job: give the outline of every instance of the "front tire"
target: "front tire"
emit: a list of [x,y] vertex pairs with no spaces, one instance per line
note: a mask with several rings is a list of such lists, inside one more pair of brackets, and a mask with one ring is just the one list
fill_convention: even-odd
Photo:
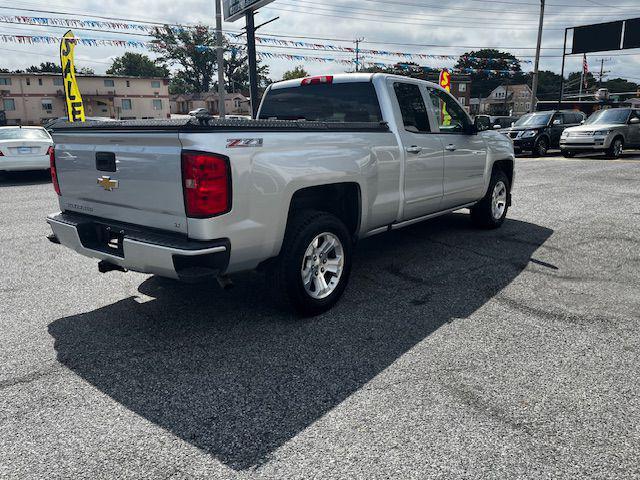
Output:
[[471,221],[478,227],[488,229],[492,229],[500,227],[505,220],[509,206],[508,197],[509,199],[510,186],[508,177],[503,171],[498,169],[493,171],[489,187],[485,196],[478,204],[471,208]]
[[617,137],[613,139],[613,140],[609,148],[607,149],[606,154],[608,158],[615,159],[619,158],[622,154],[624,149],[624,141],[622,137]]
[[286,232],[280,255],[267,271],[267,281],[274,298],[280,306],[292,309],[304,316],[314,316],[328,310],[336,304],[346,288],[351,268],[352,249],[353,243],[350,233],[342,221],[329,213],[311,210],[306,210],[296,214],[290,222]]
[[549,142],[547,138],[543,136],[539,138],[536,142],[534,146],[533,155],[538,157],[542,157],[546,156],[547,153],[549,148]]

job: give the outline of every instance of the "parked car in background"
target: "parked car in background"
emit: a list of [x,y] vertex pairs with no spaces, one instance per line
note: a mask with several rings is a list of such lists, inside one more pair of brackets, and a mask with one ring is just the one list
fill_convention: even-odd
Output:
[[203,107],[199,108],[198,108],[189,112],[188,111],[188,115],[193,116],[198,116],[209,115],[209,111],[205,108],[201,108]]
[[4,127],[0,127],[0,171],[44,170],[50,168],[49,157],[49,150],[53,145],[53,140],[47,131],[41,127],[33,127],[8,126]]
[[516,116],[490,116],[490,120],[491,128],[496,129],[510,128],[520,117]]
[[583,125],[565,129],[561,137],[560,146],[562,153],[565,157],[571,157],[580,152],[594,152],[599,151],[604,152],[611,158],[619,158],[623,152],[624,148],[640,148],[640,110],[628,108],[613,108],[615,109],[600,110],[592,114]]
[[544,156],[550,148],[559,148],[561,135],[565,128],[579,125],[584,121],[585,116],[582,112],[576,111],[545,111],[526,114],[516,121],[512,127],[500,131],[512,139],[516,153],[524,151],[529,151],[538,156]]

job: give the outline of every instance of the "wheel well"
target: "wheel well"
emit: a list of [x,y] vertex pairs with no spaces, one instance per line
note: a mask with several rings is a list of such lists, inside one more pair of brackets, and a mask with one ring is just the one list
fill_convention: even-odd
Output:
[[494,162],[492,172],[498,170],[502,170],[506,174],[509,181],[510,190],[513,182],[514,162],[511,160],[501,160]]
[[359,185],[356,183],[338,183],[304,188],[295,192],[290,204],[288,217],[289,221],[298,210],[311,209],[328,212],[334,215],[343,221],[349,231],[355,239],[359,228],[361,212],[361,198]]

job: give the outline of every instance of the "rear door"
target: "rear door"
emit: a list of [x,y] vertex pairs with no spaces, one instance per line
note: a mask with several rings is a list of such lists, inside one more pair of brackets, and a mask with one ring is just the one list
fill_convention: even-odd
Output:
[[442,209],[451,208],[469,203],[480,199],[484,193],[485,183],[484,179],[487,151],[486,145],[481,135],[470,133],[471,122],[467,114],[451,95],[440,89],[428,87],[427,91],[430,98],[429,106],[438,129],[437,135],[440,139],[444,148],[444,191]]
[[61,205],[64,210],[88,214],[98,217],[176,232],[187,233],[187,226],[182,186],[181,155],[182,146],[177,132],[139,132],[62,131],[53,134],[56,145],[56,164],[61,191]]
[[417,83],[389,80],[388,85],[394,99],[394,116],[398,120],[398,127],[404,158],[404,198],[402,220],[407,220],[439,211],[441,206],[443,191],[443,176],[444,160],[442,142],[432,130],[427,110],[427,99],[425,90]]

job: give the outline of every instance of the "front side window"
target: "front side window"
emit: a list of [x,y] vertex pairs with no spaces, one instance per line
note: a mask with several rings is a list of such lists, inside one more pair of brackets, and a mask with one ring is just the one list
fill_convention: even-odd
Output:
[[3,106],[5,111],[15,111],[16,109],[15,105],[15,101],[16,100],[8,98],[10,99],[3,99]]
[[125,110],[131,110],[132,108],[132,103],[131,99],[122,99],[122,109]]
[[429,87],[428,91],[437,116],[439,127],[441,133],[461,133],[467,131],[470,126],[470,120],[463,108],[447,93],[439,89]]
[[419,86],[415,84],[394,82],[394,89],[402,117],[405,130],[415,133],[425,133],[430,132],[430,128],[427,110]]

